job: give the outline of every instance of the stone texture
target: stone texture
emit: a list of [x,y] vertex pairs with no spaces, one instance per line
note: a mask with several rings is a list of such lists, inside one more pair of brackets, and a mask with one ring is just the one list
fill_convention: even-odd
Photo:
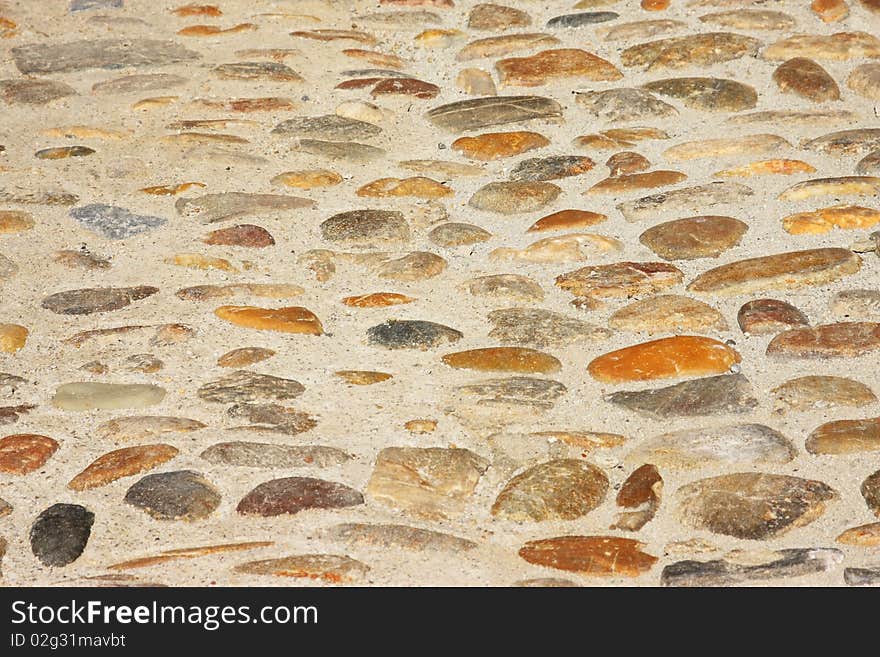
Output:
[[854,32],[840,32],[828,35],[810,34],[798,34],[780,40],[766,47],[762,52],[762,58],[769,60],[783,60],[795,57],[810,57],[816,59],[843,61],[855,58],[880,58],[880,39],[870,34],[860,31]]
[[495,66],[501,85],[508,86],[532,87],[572,78],[593,81],[614,81],[623,77],[622,73],[610,62],[584,50],[568,48],[564,49],[545,50],[529,57],[511,58],[499,60]]
[[543,301],[544,295],[542,288],[530,278],[515,274],[500,274],[496,275],[486,276],[475,278],[467,285],[471,295],[507,301]]
[[741,539],[762,540],[776,537],[796,528],[809,524],[823,514],[827,504],[838,497],[835,491],[822,482],[784,475],[750,472],[723,475],[700,480],[684,486],[677,491],[678,513],[683,522],[693,527]]
[[147,384],[119,384],[88,382],[66,383],[58,387],[52,399],[52,404],[57,408],[72,411],[111,410],[130,408],[134,409],[147,407],[160,403],[164,398],[166,390],[158,386]]
[[54,567],[64,567],[75,561],[81,556],[87,545],[96,516],[81,505],[57,503],[44,510],[36,519],[30,529],[29,539],[32,552],[44,565]]
[[511,123],[517,123],[537,119],[550,119],[562,116],[562,107],[552,99],[536,96],[493,96],[458,101],[433,108],[427,114],[428,120],[437,127],[452,132],[462,132]]
[[520,161],[514,169],[510,172],[509,179],[513,181],[543,181],[554,180],[583,174],[591,170],[596,164],[589,158],[584,156],[569,155],[565,156],[554,156],[543,158],[531,158]]
[[880,211],[861,206],[843,205],[838,205],[807,212],[797,213],[784,217],[782,222],[784,230],[791,234],[822,234],[831,231],[835,228],[848,230],[872,227],[880,222]]
[[651,263],[621,262],[616,264],[589,266],[556,277],[556,285],[578,297],[612,298],[646,295],[680,284],[684,274],[674,266],[663,263]]
[[59,443],[53,439],[46,436],[34,434],[15,434],[3,437],[0,441],[0,472],[16,475],[25,475],[40,469],[59,448]]
[[807,438],[805,446],[809,453],[827,455],[849,454],[876,451],[880,450],[880,418],[868,418],[853,420],[838,420],[826,423],[813,430]]
[[489,463],[476,454],[466,449],[456,448],[429,448],[389,447],[380,451],[367,488],[367,493],[378,502],[426,519],[440,519],[458,516],[463,512],[481,477],[488,467]]
[[633,471],[620,487],[616,500],[619,509],[629,509],[619,513],[616,521],[610,529],[619,529],[627,531],[638,531],[653,518],[660,505],[663,486],[663,480],[656,466],[652,464],[645,464]]
[[121,478],[131,476],[151,469],[174,458],[179,452],[178,448],[165,444],[152,444],[119,449],[106,453],[94,461],[68,483],[68,488],[78,491],[90,489],[106,485]]
[[349,507],[364,503],[363,496],[357,491],[345,485],[324,480],[305,477],[289,477],[270,480],[259,485],[241,499],[237,507],[238,513],[245,515],[256,515],[267,517],[282,515],[292,515],[308,509],[329,509]]
[[634,302],[614,312],[608,319],[610,328],[623,331],[655,333],[676,333],[696,331],[701,332],[724,331],[728,329],[727,322],[719,311],[705,303],[688,297],[676,295],[658,295]]
[[696,379],[664,387],[644,390],[615,392],[605,398],[609,402],[648,417],[659,419],[750,413],[758,404],[758,400],[753,396],[751,385],[742,374],[731,374]]
[[609,485],[607,476],[597,467],[581,461],[570,459],[547,461],[521,473],[508,482],[495,500],[491,511],[494,516],[517,522],[559,520],[572,520],[582,517],[600,505],[606,495]]
[[754,38],[727,32],[712,32],[663,39],[633,46],[621,51],[621,63],[627,67],[644,66],[648,71],[683,68],[693,66],[707,66],[737,59],[746,56],[755,56],[762,42]]
[[862,483],[860,487],[860,491],[869,509],[878,517],[880,517],[880,469],[866,478]]
[[524,11],[512,7],[495,4],[478,4],[473,7],[468,16],[467,28],[475,30],[488,30],[495,31],[512,28],[529,26],[532,22],[530,16]]
[[757,93],[753,87],[737,81],[728,79],[704,77],[684,77],[657,80],[644,84],[643,88],[653,93],[678,99],[687,107],[697,110],[711,112],[736,112],[756,107],[757,101]]
[[221,501],[220,491],[199,473],[188,470],[178,471],[147,475],[130,487],[123,498],[125,502],[144,511],[157,520],[184,520],[189,521],[204,520],[216,510]]
[[770,391],[778,406],[785,410],[802,411],[840,407],[859,407],[871,404],[877,401],[877,397],[869,387],[862,383],[845,377],[821,375],[812,375],[792,379]]
[[720,181],[654,194],[631,201],[622,202],[616,206],[627,221],[640,221],[646,219],[655,219],[659,214],[673,213],[677,214],[699,212],[715,206],[723,206],[746,202],[755,193],[750,187],[737,183]]
[[207,224],[252,216],[266,217],[287,211],[314,205],[314,201],[294,196],[266,194],[253,194],[234,192],[226,192],[191,198],[181,198],[175,204],[175,208],[179,215],[192,219],[198,219],[202,224]]
[[880,546],[880,524],[876,522],[851,528],[843,532],[837,537],[836,541],[846,545],[852,545],[864,547],[873,547]]
[[107,440],[118,441],[129,441],[155,438],[157,436],[170,433],[186,433],[199,430],[207,426],[198,421],[187,418],[168,416],[125,416],[106,421],[97,426],[95,433],[97,437]]
[[76,90],[69,85],[60,81],[22,78],[23,79],[14,79],[0,80],[0,95],[7,104],[43,105],[62,98],[77,95]]
[[603,340],[610,336],[610,331],[589,323],[547,310],[524,308],[511,308],[489,312],[488,318],[494,327],[487,336],[505,344],[527,345],[538,348],[556,347],[570,344]]
[[678,110],[673,106],[657,98],[651,93],[643,89],[633,88],[620,88],[601,91],[577,92],[575,97],[578,104],[584,107],[591,116],[612,124],[640,122],[678,116]]
[[248,224],[244,224],[213,231],[204,237],[202,241],[209,245],[216,246],[233,246],[251,248],[264,248],[275,245],[275,239],[266,229],[259,226]]
[[847,87],[859,95],[869,99],[876,100],[880,99],[880,63],[867,63],[858,66],[852,70],[847,79]]
[[794,578],[829,571],[843,561],[843,553],[839,550],[828,548],[789,548],[770,552],[760,551],[734,551],[724,558],[705,562],[690,560],[677,562],[664,567],[661,576],[661,585],[666,586],[689,587],[725,587],[740,584],[759,583],[771,580]]
[[793,93],[812,102],[818,103],[841,99],[838,85],[826,70],[812,60],[802,57],[795,57],[781,64],[773,73],[773,79],[780,90],[785,93]]
[[417,551],[457,552],[475,549],[478,544],[473,541],[452,535],[405,525],[388,524],[345,523],[328,528],[324,534],[329,539],[342,542],[350,547],[376,547],[386,549],[403,549]]
[[331,447],[311,445],[304,446],[282,445],[270,443],[259,443],[237,441],[213,444],[199,455],[211,464],[240,467],[263,468],[329,467],[337,466],[351,460],[352,456],[341,449]]
[[286,120],[280,123],[272,130],[272,134],[287,135],[295,137],[334,141],[357,141],[369,139],[383,133],[381,128],[370,123],[332,114],[312,117],[298,117]]
[[493,236],[488,231],[472,224],[453,222],[448,222],[440,225],[432,229],[428,235],[429,240],[436,245],[448,248],[452,248],[462,246],[467,246],[478,243],[488,241]]
[[562,366],[561,362],[553,356],[530,348],[514,347],[490,347],[446,354],[442,358],[443,362],[456,369],[468,369],[480,371],[492,371],[522,373],[551,373],[559,371]]
[[768,344],[767,355],[785,358],[812,358],[816,359],[827,358],[854,357],[872,353],[880,348],[880,323],[872,322],[840,322],[831,324],[819,325],[814,327],[790,329],[779,334]]
[[222,403],[249,403],[265,401],[281,401],[298,397],[305,391],[305,386],[294,380],[241,370],[232,373],[202,386],[198,390],[198,397],[204,401]]
[[275,309],[262,308],[251,306],[222,306],[213,311],[216,316],[237,326],[259,330],[298,334],[323,335],[323,328],[319,319],[308,309],[301,307],[287,307]]
[[467,204],[471,207],[483,211],[506,215],[517,214],[537,211],[551,203],[558,197],[562,190],[556,184],[545,182],[493,182],[485,185],[475,192]]
[[363,579],[369,571],[369,566],[359,561],[343,555],[321,554],[305,554],[243,563],[236,566],[235,571],[242,574],[259,575],[269,575],[285,577],[318,580],[328,584],[336,584],[352,582],[356,582]]
[[388,349],[417,349],[424,350],[457,342],[464,335],[459,331],[450,327],[432,322],[419,320],[389,320],[384,323],[374,326],[367,330],[367,340],[369,344],[384,347]]
[[519,551],[519,556],[530,563],[591,576],[615,576],[636,577],[650,570],[658,558],[642,551],[644,544],[633,539],[599,536],[561,536],[561,537],[531,541],[525,544]]
[[495,36],[478,39],[470,42],[461,49],[456,56],[456,61],[466,61],[486,57],[499,57],[523,50],[532,50],[537,48],[554,46],[561,41],[552,35],[541,33],[520,33],[501,36]]
[[599,213],[588,211],[569,209],[552,213],[538,220],[529,228],[527,232],[535,232],[552,231],[574,229],[592,226],[607,220],[607,216]]
[[802,312],[795,307],[783,301],[772,299],[757,299],[743,304],[737,314],[737,321],[744,334],[757,335],[775,334],[788,329],[803,326],[809,326],[809,320]]
[[807,141],[802,146],[805,150],[819,152],[834,155],[861,155],[871,152],[880,147],[880,128],[859,128],[832,132]]
[[462,137],[457,139],[452,143],[451,147],[470,159],[488,161],[517,155],[522,153],[549,145],[550,141],[538,133],[527,131],[487,133],[473,137]]
[[151,296],[159,291],[157,287],[145,286],[120,288],[96,288],[64,291],[47,296],[41,303],[41,307],[58,314],[67,315],[81,315],[118,310],[127,306],[134,302]]
[[685,218],[657,224],[640,235],[638,240],[659,256],[667,260],[689,260],[698,258],[715,257],[737,245],[748,230],[748,224],[731,217],[710,215]]
[[114,69],[127,66],[132,67],[161,66],[176,63],[193,62],[199,58],[198,54],[175,42],[146,39],[127,38],[71,41],[62,43],[32,44],[18,46],[11,49],[11,55],[19,71],[24,74],[63,73],[97,68]]

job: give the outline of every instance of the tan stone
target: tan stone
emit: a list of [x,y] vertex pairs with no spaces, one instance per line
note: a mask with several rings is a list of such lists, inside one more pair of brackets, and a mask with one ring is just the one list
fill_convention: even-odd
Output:
[[237,369],[243,368],[256,363],[261,362],[275,355],[277,353],[270,349],[255,347],[246,347],[229,351],[218,358],[217,365],[223,367],[229,367]]
[[223,271],[238,272],[239,270],[235,267],[226,259],[202,255],[195,253],[180,253],[165,259],[165,263],[196,269],[215,269]]
[[707,139],[681,143],[668,149],[663,154],[669,160],[679,160],[683,161],[714,157],[725,157],[744,154],[757,155],[775,152],[783,148],[791,146],[784,138],[772,134],[755,134],[740,137]]
[[361,187],[356,191],[356,196],[367,197],[415,197],[425,199],[432,199],[452,196],[455,192],[444,184],[427,177],[412,177],[407,179],[393,178],[383,178],[376,180]]
[[648,170],[651,166],[650,161],[639,153],[624,151],[613,155],[609,157],[605,164],[609,169],[609,175],[613,177],[616,176],[638,173]]
[[812,11],[825,23],[831,23],[841,21],[849,15],[849,10],[845,0],[813,0],[810,6]]
[[871,228],[880,222],[880,210],[860,206],[846,205],[837,205],[809,212],[798,213],[787,216],[783,219],[783,227],[788,233],[797,235],[804,234],[823,234],[829,232],[834,228],[849,230]]
[[404,428],[412,433],[423,434],[431,433],[435,431],[438,423],[436,420],[428,419],[416,419],[407,421],[404,425]]
[[559,371],[562,366],[561,362],[553,356],[533,349],[518,347],[490,347],[446,354],[441,358],[444,363],[456,369],[469,369],[479,371],[488,371],[547,374]]
[[383,279],[402,282],[409,282],[423,280],[437,276],[443,272],[447,266],[446,260],[435,254],[428,252],[416,251],[400,258],[385,262],[377,267],[377,275]]
[[607,178],[595,184],[584,193],[585,195],[604,194],[618,194],[624,192],[658,188],[675,184],[687,179],[687,175],[678,171],[662,170],[656,170],[649,172],[618,175]]
[[559,43],[559,39],[549,34],[537,33],[526,33],[522,34],[514,34],[478,39],[469,43],[461,49],[456,56],[456,60],[463,61],[487,57],[500,57],[521,50],[532,50],[536,48],[553,46]]
[[789,60],[780,65],[773,73],[772,79],[783,93],[793,93],[812,102],[820,103],[840,99],[840,91],[838,85],[828,72],[813,60],[802,57],[797,57]]
[[684,274],[677,268],[666,263],[652,263],[620,262],[608,265],[589,266],[557,276],[555,281],[557,286],[579,297],[611,298],[618,297],[629,297],[653,293],[681,283]]
[[815,167],[807,163],[800,160],[788,159],[772,159],[768,160],[762,160],[753,162],[747,165],[727,169],[719,171],[713,174],[713,177],[749,177],[757,175],[790,175],[804,173],[812,173],[816,171]]
[[337,584],[361,581],[370,569],[366,564],[343,555],[321,554],[306,554],[286,557],[249,562],[237,565],[234,570],[238,573],[252,575],[266,575],[317,580],[330,584]]
[[109,565],[108,570],[125,570],[142,568],[181,559],[186,559],[238,551],[257,549],[274,545],[272,541],[255,541],[248,542],[203,546],[188,548],[182,548],[163,551],[159,555],[137,558]]
[[335,172],[325,169],[309,169],[307,170],[301,170],[285,172],[273,177],[270,181],[273,184],[296,188],[308,189],[333,186],[342,182],[342,176]]
[[576,49],[558,49],[554,50],[546,50],[528,57],[501,59],[495,65],[502,85],[511,86],[539,86],[550,82],[574,78],[595,81],[613,81],[621,79],[623,75],[613,64],[587,51]]
[[391,374],[373,371],[341,370],[334,373],[351,385],[370,385],[388,380],[393,378]]
[[177,291],[176,296],[181,299],[193,301],[203,301],[233,297],[239,295],[248,295],[262,298],[281,299],[287,299],[294,298],[303,294],[305,290],[300,286],[291,284],[255,283],[244,283],[219,286],[205,285],[186,288]]
[[786,302],[774,299],[756,299],[743,304],[737,314],[737,321],[744,334],[753,335],[775,334],[787,329],[809,325],[809,320],[803,313],[794,306]]
[[863,547],[876,547],[880,546],[880,521],[851,528],[845,531],[838,536],[836,542]]
[[544,297],[543,289],[536,282],[529,278],[518,274],[500,274],[474,278],[468,284],[470,294],[498,299],[522,301],[541,301]]
[[804,411],[840,407],[859,407],[875,403],[878,398],[868,386],[852,379],[836,376],[824,376],[814,375],[795,378],[771,390],[777,407],[782,410]]
[[34,221],[32,216],[29,212],[10,210],[0,211],[0,234],[16,233],[26,231],[34,227]]
[[863,97],[874,100],[880,100],[880,63],[867,63],[857,67],[852,71],[847,79],[847,86],[853,91]]
[[566,209],[547,215],[536,221],[533,225],[528,228],[527,232],[536,232],[575,229],[596,225],[607,220],[607,215],[584,210]]
[[289,333],[302,333],[314,335],[323,335],[323,330],[320,320],[310,311],[302,307],[288,307],[276,309],[269,309],[250,306],[221,306],[215,310],[215,315],[238,326],[260,330],[268,330]]
[[699,216],[675,220],[658,224],[640,234],[639,241],[661,257],[668,260],[687,260],[708,257],[717,257],[722,253],[738,245],[748,229],[748,225],[734,218],[721,216]]
[[763,50],[762,57],[769,60],[785,60],[795,57],[805,57],[841,61],[857,58],[880,58],[880,39],[868,33],[861,31],[841,32],[830,35],[806,34],[799,34],[783,39],[772,44]]
[[867,418],[852,420],[839,420],[826,423],[818,427],[810,433],[805,444],[806,450],[812,454],[835,455],[880,451],[880,418]]
[[417,299],[402,294],[387,292],[377,292],[368,294],[346,297],[342,299],[342,303],[348,306],[359,308],[364,308],[385,307],[411,303]]
[[751,37],[727,32],[712,32],[678,37],[671,37],[636,45],[621,51],[621,61],[624,66],[646,66],[649,71],[665,69],[675,69],[693,66],[707,66],[740,58],[744,56],[756,54],[762,42]]
[[719,311],[705,303],[689,297],[674,295],[659,295],[631,303],[612,314],[608,321],[611,328],[624,331],[655,333],[677,333],[688,331],[710,332],[728,330],[727,322]]
[[545,238],[537,241],[522,249],[506,248],[497,248],[489,253],[489,259],[496,261],[517,261],[537,263],[565,263],[583,261],[602,253],[621,251],[623,247],[622,243],[616,239],[588,233],[575,233],[554,237]]
[[134,475],[151,469],[174,458],[180,450],[170,445],[164,444],[152,444],[119,449],[106,453],[94,461],[84,470],[70,481],[68,485],[72,490],[81,491],[106,485],[121,478]]
[[548,146],[550,141],[538,133],[526,131],[517,131],[513,132],[487,133],[473,137],[462,137],[454,141],[450,147],[471,159],[486,161],[515,156],[531,150]]

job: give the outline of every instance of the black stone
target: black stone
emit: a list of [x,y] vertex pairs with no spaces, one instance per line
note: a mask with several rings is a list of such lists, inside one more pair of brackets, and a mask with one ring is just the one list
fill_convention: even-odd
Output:
[[65,566],[76,560],[82,553],[86,547],[95,518],[94,514],[80,505],[59,503],[48,508],[39,515],[30,530],[30,543],[33,554],[46,566]]

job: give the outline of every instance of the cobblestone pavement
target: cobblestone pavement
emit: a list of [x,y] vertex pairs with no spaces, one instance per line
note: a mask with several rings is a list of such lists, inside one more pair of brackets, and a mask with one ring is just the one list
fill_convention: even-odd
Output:
[[0,571],[1,585],[760,585],[862,585],[880,582],[880,278],[880,121],[880,2],[873,0],[762,1],[748,0],[508,0],[503,6],[466,0],[217,0],[217,5],[168,0],[8,0],[1,2],[0,145]]

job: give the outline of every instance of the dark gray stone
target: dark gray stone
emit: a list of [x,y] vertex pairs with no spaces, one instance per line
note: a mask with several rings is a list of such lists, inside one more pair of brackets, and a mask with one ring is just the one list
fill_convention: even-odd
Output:
[[563,15],[552,18],[547,22],[546,27],[551,28],[576,28],[588,25],[610,21],[618,18],[619,14],[609,11],[600,11],[598,12],[587,12]]
[[765,562],[746,565],[723,559],[704,562],[689,560],[673,563],[664,568],[661,575],[661,584],[665,586],[692,587],[725,586],[756,581],[787,578],[823,572],[831,569],[843,560],[843,554],[840,550],[828,548],[796,548],[779,550],[767,556]]
[[141,233],[147,232],[164,224],[168,221],[161,217],[134,214],[126,208],[96,203],[70,209],[69,215],[75,220],[86,228],[108,239],[115,240],[125,239]]
[[758,402],[746,377],[740,374],[729,375],[725,374],[686,381],[666,387],[636,391],[622,391],[613,393],[605,397],[607,401],[649,417],[660,419],[714,415],[747,413],[757,407]]
[[199,473],[188,470],[147,475],[129,488],[124,498],[125,502],[143,510],[154,518],[160,520],[197,520],[207,518],[220,504],[221,496],[218,490]]
[[78,559],[87,545],[95,518],[94,514],[80,505],[59,503],[51,506],[45,510],[37,517],[30,530],[30,543],[33,554],[45,565],[59,567],[67,565]]
[[92,288],[64,291],[47,296],[41,303],[41,307],[56,313],[66,315],[85,315],[94,313],[114,311],[129,306],[132,302],[146,298],[158,292],[159,288],[147,286],[120,288]]
[[423,350],[456,342],[463,337],[463,333],[450,327],[433,322],[417,320],[390,320],[367,329],[368,344],[381,346],[391,349],[419,349]]

